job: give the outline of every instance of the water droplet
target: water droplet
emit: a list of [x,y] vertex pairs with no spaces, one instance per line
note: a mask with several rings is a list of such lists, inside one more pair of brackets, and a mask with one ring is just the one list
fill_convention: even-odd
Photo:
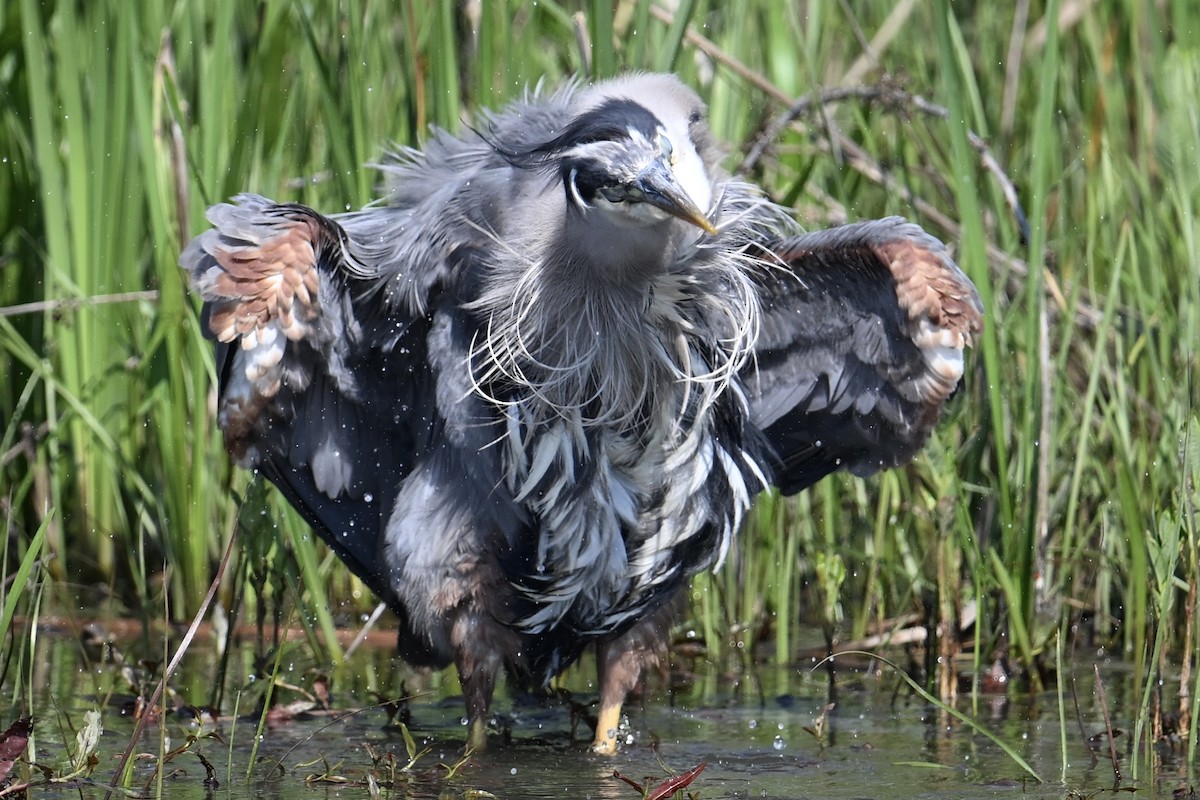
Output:
[[512,767],[510,770],[510,774],[512,775],[516,775],[518,771],[516,767]]
[[368,503],[373,502],[373,495],[370,493],[364,493],[363,500]]
[[773,748],[778,751],[784,750],[788,746],[782,736],[778,735],[774,737],[773,744]]

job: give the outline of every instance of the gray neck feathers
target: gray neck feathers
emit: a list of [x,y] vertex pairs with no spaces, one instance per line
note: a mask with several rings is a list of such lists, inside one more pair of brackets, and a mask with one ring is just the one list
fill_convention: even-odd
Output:
[[[521,218],[564,220],[557,229],[509,232],[501,255],[488,266],[487,290],[470,306],[481,322],[474,346],[475,362],[489,367],[475,376],[478,392],[502,406],[516,397],[534,398],[524,410],[545,423],[555,418],[578,420],[586,428],[602,425],[624,428],[645,426],[649,408],[673,407],[682,414],[705,407],[730,381],[745,362],[757,331],[758,303],[739,257],[729,258],[727,241],[736,242],[741,237],[723,235],[718,243],[701,236],[701,232],[674,219],[646,228],[616,227],[594,214],[563,213],[561,195],[547,193],[536,202],[561,205]],[[676,393],[688,400],[663,403],[665,393]]]

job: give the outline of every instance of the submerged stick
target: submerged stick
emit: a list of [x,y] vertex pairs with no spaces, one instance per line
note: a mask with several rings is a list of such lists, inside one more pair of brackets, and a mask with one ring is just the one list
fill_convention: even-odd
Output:
[[1104,684],[1097,665],[1093,664],[1097,684],[1097,692],[1105,722],[1106,731],[1110,752],[1110,756],[1115,778],[1116,785],[1121,784],[1122,776],[1117,755],[1113,730],[1110,717]]

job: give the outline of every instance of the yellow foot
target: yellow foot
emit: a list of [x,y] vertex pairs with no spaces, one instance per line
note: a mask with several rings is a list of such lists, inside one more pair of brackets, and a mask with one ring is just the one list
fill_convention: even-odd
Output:
[[621,704],[611,706],[602,706],[599,714],[592,751],[602,755],[615,755],[617,748],[617,736],[620,724]]
[[480,753],[487,749],[487,725],[485,721],[477,718],[470,721],[466,747],[469,752]]

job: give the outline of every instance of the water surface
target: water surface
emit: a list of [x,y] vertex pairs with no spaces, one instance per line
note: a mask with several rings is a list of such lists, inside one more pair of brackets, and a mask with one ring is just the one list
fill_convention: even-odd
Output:
[[[156,791],[158,755],[184,746],[164,768],[164,795],[175,798],[221,798],[369,796],[373,781],[384,797],[637,798],[639,793],[613,776],[614,769],[644,785],[704,764],[708,765],[687,790],[701,798],[993,798],[998,796],[1062,798],[1067,791],[1082,796],[1113,789],[1114,777],[1102,716],[1093,691],[1092,659],[1076,665],[1074,687],[1083,734],[1069,698],[1064,757],[1057,694],[963,697],[957,707],[1025,758],[1044,782],[1039,783],[984,735],[920,699],[892,672],[870,673],[860,665],[836,673],[837,704],[830,712],[828,674],[805,667],[767,668],[734,679],[698,659],[685,661],[687,682],[654,675],[642,700],[628,705],[628,743],[614,759],[588,753],[589,728],[581,720],[572,736],[572,702],[578,716],[594,698],[591,665],[583,663],[564,678],[557,700],[504,693],[498,700],[491,749],[463,761],[464,721],[453,675],[414,673],[391,656],[389,648],[365,648],[338,669],[305,661],[305,645],[285,645],[276,682],[276,711],[259,734],[261,700],[275,662],[257,663],[248,643],[234,653],[218,718],[198,725],[190,707],[213,703],[217,654],[199,642],[172,684],[170,703],[181,710],[146,728],[129,786],[138,791]],[[21,687],[5,686],[5,693],[18,698],[12,717],[31,704],[36,722],[30,757],[61,775],[86,710],[100,709],[104,730],[91,779],[107,785],[134,728],[135,686],[152,687],[152,668],[139,663],[137,640],[116,644],[126,653],[123,665],[105,662],[67,633],[49,631],[38,642],[39,658]],[[1133,723],[1122,713],[1137,697],[1128,671],[1105,662],[1105,686],[1126,788],[1137,787],[1141,796],[1169,794],[1189,787],[1184,755],[1165,747],[1135,783],[1126,752]],[[404,713],[420,755],[411,769],[404,734],[378,702],[400,695],[401,681],[412,698]],[[31,796],[102,797],[98,785],[35,788]],[[301,710],[328,687],[328,706]]]

